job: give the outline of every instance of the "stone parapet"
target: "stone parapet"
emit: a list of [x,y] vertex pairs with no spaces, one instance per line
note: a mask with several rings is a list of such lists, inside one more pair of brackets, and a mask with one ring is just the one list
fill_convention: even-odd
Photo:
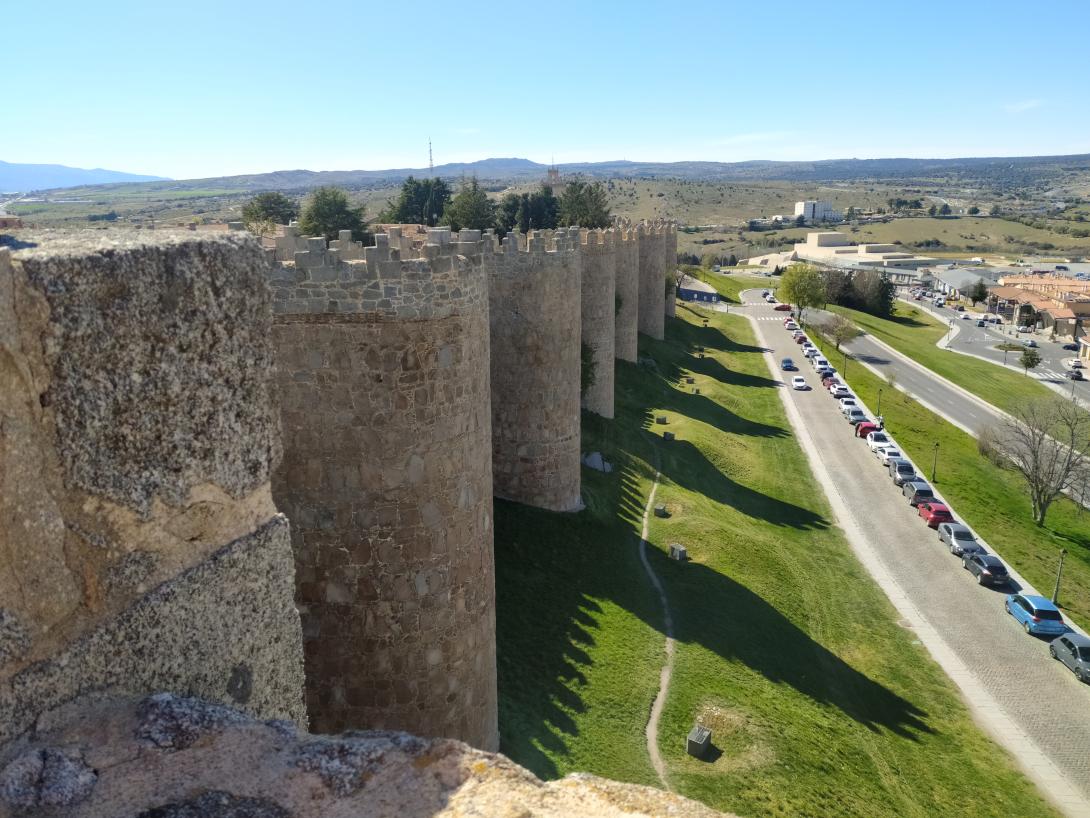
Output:
[[90,233],[22,237],[22,250],[0,250],[0,465],[0,600],[0,742],[28,727],[39,713],[88,690],[111,686],[134,692],[172,689],[238,705],[263,718],[288,718],[303,724],[301,625],[292,600],[293,576],[288,525],[273,506],[269,482],[281,452],[270,392],[269,301],[263,254],[254,239],[235,232],[213,235]]

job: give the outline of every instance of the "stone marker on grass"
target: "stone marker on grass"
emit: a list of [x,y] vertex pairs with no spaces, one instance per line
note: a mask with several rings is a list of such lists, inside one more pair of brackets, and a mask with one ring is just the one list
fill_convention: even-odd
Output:
[[711,731],[707,728],[700,725],[695,725],[689,733],[687,737],[686,744],[687,753],[696,758],[703,758],[706,754],[711,745]]

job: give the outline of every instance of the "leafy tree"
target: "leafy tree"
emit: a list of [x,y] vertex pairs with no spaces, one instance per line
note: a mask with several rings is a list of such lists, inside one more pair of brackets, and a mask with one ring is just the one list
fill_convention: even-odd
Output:
[[1000,206],[998,204],[994,204],[989,211],[989,215],[994,216],[999,216],[1001,212]]
[[504,196],[497,209],[497,229],[502,233],[509,232],[517,227],[523,233],[536,229],[554,229],[558,226],[559,202],[550,186],[543,183],[538,191],[520,194],[510,193]]
[[892,313],[895,294],[895,287],[885,274],[876,270],[863,270],[853,274],[851,283],[853,306],[861,310],[883,318],[888,318]]
[[861,334],[859,329],[848,318],[838,314],[825,326],[825,330],[835,343],[836,350],[840,351],[841,344],[849,341],[857,337]]
[[936,216],[938,209],[936,205],[932,204],[928,209],[928,214],[932,217]]
[[612,223],[607,192],[600,182],[588,183],[581,180],[570,182],[559,198],[558,224],[564,226],[578,226],[591,229],[608,227]]
[[845,221],[851,221],[856,218],[858,213],[857,209],[853,206],[849,206],[845,214]]
[[455,231],[466,229],[484,230],[494,226],[496,221],[495,207],[475,176],[470,181],[462,183],[461,187],[444,212],[444,221]]
[[974,205],[969,207],[967,213],[970,215],[978,215],[980,212],[980,208]]
[[804,215],[801,214],[795,218],[795,223],[796,227],[804,227],[806,223],[806,220]]
[[971,286],[966,294],[970,299],[974,307],[979,302],[985,301],[988,296],[987,287],[983,280],[981,279]]
[[851,276],[846,270],[834,269],[825,272],[826,294],[826,303],[833,303],[851,307],[852,301],[852,293]]
[[449,186],[444,180],[436,178],[418,180],[410,175],[403,183],[397,201],[389,203],[388,207],[379,216],[379,221],[391,223],[417,224],[435,226],[451,200],[451,191]]
[[939,214],[943,216],[951,215],[952,211],[951,206],[947,203],[943,203],[939,210]]
[[1035,368],[1041,363],[1042,359],[1040,354],[1037,349],[1033,348],[1027,347],[1023,352],[1019,360],[1020,365],[1022,365],[1027,376],[1028,376],[1028,371]]
[[243,205],[242,212],[242,219],[248,228],[259,222],[271,222],[275,224],[287,225],[299,215],[299,209],[296,202],[279,192],[264,192],[255,196]]
[[733,253],[729,255],[727,262],[727,266],[737,266],[738,262],[737,256]]
[[304,204],[298,225],[300,234],[307,236],[323,236],[329,241],[336,240],[339,230],[351,230],[353,239],[369,245],[373,243],[373,236],[368,232],[363,207],[352,207],[345,191],[335,187],[322,187],[314,190]]
[[788,303],[795,304],[799,309],[801,319],[805,309],[822,306],[826,303],[826,289],[825,280],[821,273],[813,265],[801,264],[792,264],[786,271],[779,286],[779,292],[782,299]]

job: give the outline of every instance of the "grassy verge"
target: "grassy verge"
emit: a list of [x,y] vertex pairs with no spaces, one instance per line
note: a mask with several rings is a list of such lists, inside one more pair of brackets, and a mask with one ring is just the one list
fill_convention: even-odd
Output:
[[[1051,507],[1044,528],[1033,524],[1031,508],[1021,477],[1012,471],[999,468],[979,454],[976,439],[925,408],[861,365],[850,365],[847,382],[870,407],[876,406],[878,388],[884,387],[881,404],[883,419],[899,444],[921,468],[929,468],[934,458],[934,443],[939,444],[936,486],[953,505],[956,516],[968,523],[1043,593],[1052,589],[1061,547],[1068,550],[1060,603],[1070,617],[1084,627],[1090,626],[1090,513],[1063,497]],[[843,353],[834,353],[832,344],[811,333],[814,341],[837,366],[843,359]]]
[[935,344],[950,328],[922,311],[896,302],[893,319],[882,319],[860,311],[832,305],[829,310],[846,316],[871,335],[970,392],[1004,411],[1010,411],[1029,400],[1050,398],[1056,396],[1054,392],[1036,380],[987,361],[939,348]]
[[[581,770],[642,783],[654,783],[642,735],[664,657],[662,614],[637,559],[639,520],[655,468],[661,471],[660,497],[672,516],[652,519],[650,557],[670,597],[678,643],[673,681],[659,731],[670,784],[679,792],[744,816],[892,816],[1052,814],[1031,785],[1015,771],[1006,755],[974,726],[952,685],[907,631],[898,626],[893,608],[850,553],[791,431],[749,323],[743,318],[681,306],[662,343],[641,338],[641,350],[655,365],[618,365],[616,420],[584,419],[584,450],[600,450],[616,468],[610,476],[584,470],[585,511],[575,515],[548,514],[505,502],[495,506],[502,745],[505,752],[546,777]],[[684,752],[684,736],[697,720],[713,727],[715,750],[711,761],[695,761]],[[665,556],[670,542],[684,543],[693,559],[683,565]],[[989,781],[989,798],[978,798],[979,780]],[[679,438],[667,444],[660,435],[665,428]],[[666,427],[653,423],[659,413],[670,419]]]

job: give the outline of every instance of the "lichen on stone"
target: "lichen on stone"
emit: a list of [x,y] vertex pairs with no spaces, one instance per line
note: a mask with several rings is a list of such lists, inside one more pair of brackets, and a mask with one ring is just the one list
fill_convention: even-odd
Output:
[[291,818],[290,812],[274,802],[261,798],[241,797],[220,791],[209,791],[189,800],[159,806],[140,813],[136,818]]
[[0,666],[23,657],[29,649],[31,643],[30,634],[15,615],[8,610],[0,609]]
[[158,693],[144,699],[138,709],[139,724],[136,735],[162,749],[179,750],[189,747],[206,734],[217,733],[230,726],[246,723],[247,719],[242,713],[229,707],[170,693]]
[[340,796],[347,796],[360,789],[371,775],[383,765],[387,753],[396,752],[415,757],[427,750],[428,742],[409,734],[391,731],[353,731],[336,737],[316,739],[300,745],[291,759],[290,764],[306,771],[316,773],[334,793]]
[[97,778],[96,772],[86,764],[78,750],[49,747],[29,750],[11,761],[0,773],[0,803],[13,808],[27,809],[37,807],[70,806],[85,800],[93,791]]

